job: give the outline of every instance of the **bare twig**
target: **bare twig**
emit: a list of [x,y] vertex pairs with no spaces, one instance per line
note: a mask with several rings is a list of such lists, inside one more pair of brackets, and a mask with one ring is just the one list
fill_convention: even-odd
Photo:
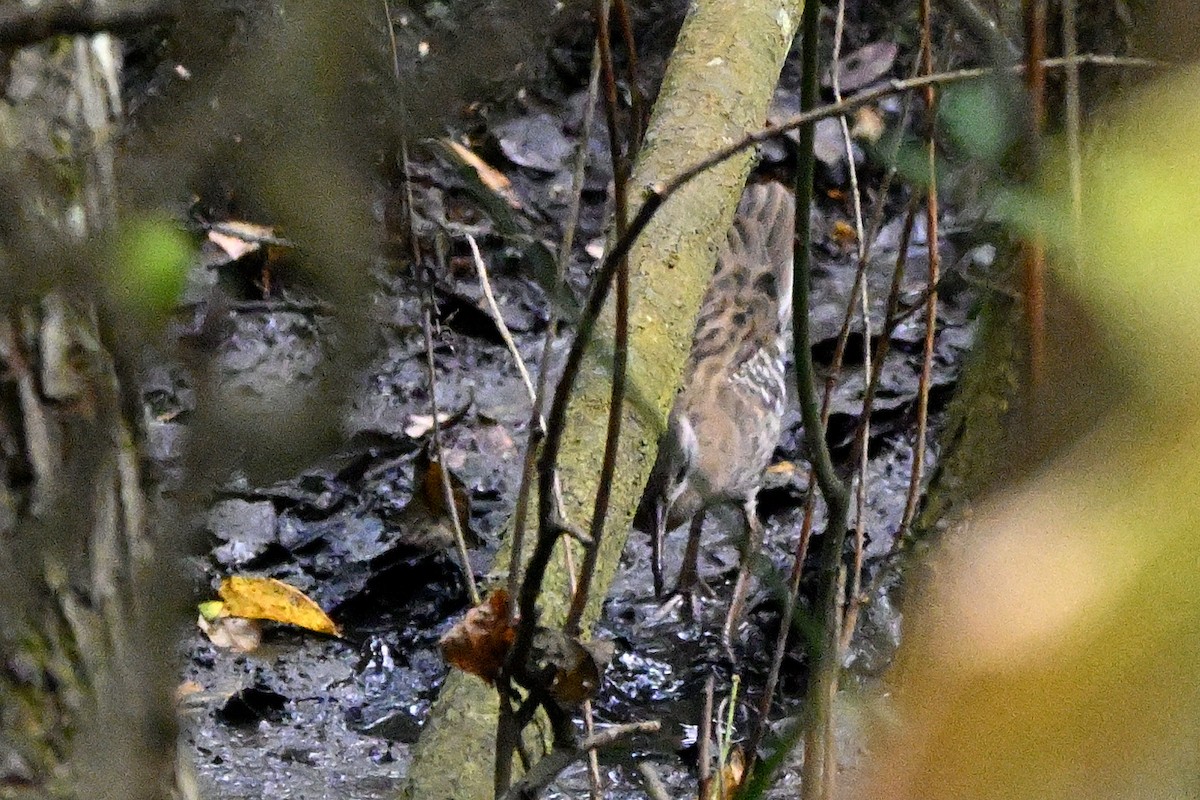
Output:
[[501,796],[502,800],[532,800],[540,790],[544,788],[564,769],[588,752],[611,746],[623,738],[639,733],[652,733],[658,731],[662,725],[657,721],[646,721],[612,726],[588,737],[576,747],[556,747],[546,756],[534,764],[530,770]]
[[[918,387],[916,440],[914,444],[913,463],[900,530],[901,534],[909,528],[915,515],[923,478],[928,414],[928,404],[937,321],[937,286],[940,279],[940,253],[938,241],[937,150],[935,131],[937,100],[935,89],[932,85],[925,88],[927,152],[927,165],[929,172],[929,183],[926,194],[926,235],[928,251],[928,292],[926,300],[926,328],[924,340],[922,367]],[[922,70],[932,73],[933,63],[930,0],[921,0],[922,42]]]
[[[821,549],[819,581],[823,589],[819,593],[823,615],[841,603],[834,593],[849,504],[847,489],[835,472],[822,423],[812,354],[809,318],[811,227],[810,216],[815,160],[813,148],[813,124],[800,128],[799,163],[796,181],[796,236],[794,253],[793,304],[795,319],[793,326],[795,366],[800,407],[809,459],[818,485],[829,509],[828,523]],[[830,647],[830,636],[823,634],[814,649],[807,697],[808,721],[802,781],[803,797],[807,800],[823,797],[823,787],[827,777],[823,774],[826,720],[831,713],[818,688],[828,682],[829,673],[836,670],[835,647]],[[804,8],[802,51],[804,59],[803,78],[800,98],[802,113],[815,105],[817,95],[819,4],[809,3]]]
[[[1012,65],[1001,67],[986,67],[963,69],[885,82],[835,103],[801,112],[781,122],[750,133],[718,150],[667,180],[647,188],[650,195],[631,223],[629,232],[635,237],[659,206],[684,185],[701,173],[749,148],[754,147],[790,131],[826,118],[843,115],[882,98],[934,86],[944,86],[999,75],[1020,75],[1025,73],[1026,65]],[[1061,69],[1069,64],[1130,68],[1162,69],[1169,64],[1151,59],[1122,57],[1098,54],[1082,54],[1073,59],[1059,58],[1042,59],[1039,63],[1044,69]],[[613,252],[617,254],[624,248],[618,246]],[[647,218],[639,225],[644,214]]]
[[[917,207],[916,198],[910,203],[905,217],[886,307],[884,327],[870,376],[864,394],[862,411],[855,435],[854,445],[856,458],[865,459],[868,448],[871,415],[880,377],[890,348],[890,337],[896,323],[901,289]],[[851,642],[862,600],[861,584],[856,583],[849,597],[842,630],[840,648],[844,654]],[[861,552],[857,540],[863,536],[863,521],[865,501],[865,490],[860,483],[856,496],[857,515],[856,530],[856,579],[861,571]]]
[[436,395],[437,373],[433,350],[432,327],[432,308],[434,304],[432,282],[425,268],[416,234],[415,209],[411,184],[411,171],[406,141],[401,143],[402,166],[405,182],[405,205],[410,218],[409,237],[412,254],[414,275],[422,287],[422,322],[425,350],[430,409],[432,423],[431,434],[442,483],[443,498],[451,520],[459,556],[462,562],[464,575],[472,605],[478,605],[481,599],[474,577],[458,510],[454,497],[440,432],[441,425]]
[[[852,144],[847,120],[844,115],[839,120],[847,157],[854,212],[858,266],[856,280],[861,292],[861,316],[863,328],[864,356],[863,362],[864,384],[869,384],[872,375],[871,330],[869,307],[868,283],[865,278],[867,255],[862,215],[862,205]],[[865,538],[865,524],[864,515],[868,476],[868,455],[866,447],[860,451],[856,491],[856,506],[854,536],[854,563],[851,575],[851,591],[849,603],[854,603],[861,589],[861,576]],[[835,31],[835,41],[832,72],[835,101],[842,101],[838,65],[844,32],[845,0],[839,0]],[[844,630],[839,638],[839,649],[844,653],[847,639]],[[886,195],[881,195],[879,206],[881,210],[886,200]],[[855,298],[852,293],[847,302],[852,306]],[[869,422],[864,435],[869,437]],[[847,309],[847,319],[852,315],[851,309]]]
[[638,56],[627,0],[614,0],[613,3],[621,30],[622,37],[627,53],[627,65],[626,78],[630,93],[631,114],[633,122],[629,135],[629,153],[635,153],[640,146],[647,121],[645,117],[645,98],[638,83]]
[[[590,590],[606,521],[619,444],[624,405],[628,351],[629,303],[629,282],[627,257],[618,262],[612,379],[605,443],[589,532],[592,543],[586,551],[564,628],[568,636],[577,635]],[[616,114],[617,94],[608,23],[609,3],[605,0],[597,0],[598,38],[610,151],[614,175],[615,234],[618,239],[625,235],[628,220],[627,185],[629,170],[628,160],[622,156]]]
[[[771,708],[799,599],[799,587],[811,537],[815,510],[815,476],[811,466],[807,469],[804,515],[793,556],[793,563],[781,618],[785,623],[780,626],[772,652],[772,660],[760,701],[759,715],[747,746],[752,773],[757,757],[758,750],[765,735]],[[853,286],[849,294],[851,301],[857,292],[856,285],[863,279],[868,259],[882,225],[889,191],[898,171],[897,162],[902,140],[898,137],[893,146],[888,162],[891,166],[885,174],[878,191],[879,199],[875,206],[865,244],[862,248]],[[834,384],[840,372],[850,332],[854,308],[852,302],[847,303],[822,401],[821,412],[822,428],[827,427]],[[911,107],[911,96],[906,96],[898,128],[903,131],[907,128]],[[891,333],[890,329],[883,334],[886,339]]]
[[[1083,205],[1081,153],[1080,149],[1081,127],[1081,103],[1078,65],[1072,62],[1065,69],[1065,131],[1068,154],[1069,186],[1071,201],[1071,249],[1072,267],[1078,271],[1082,270],[1082,209]],[[1077,54],[1076,0],[1062,0],[1063,49],[1065,57],[1072,60]]]
[[471,250],[476,270],[489,312],[500,334],[502,340],[513,357],[514,362],[532,403],[536,401],[536,393],[532,380],[521,355],[500,311],[489,281],[486,267],[476,241],[470,233],[466,237]]
[[645,783],[645,788],[651,800],[672,800],[671,796],[659,775],[653,765],[646,761],[642,761],[638,763],[638,768],[642,775]]
[[[517,597],[522,578],[521,561],[524,556],[524,535],[535,471],[538,466],[538,447],[547,427],[542,411],[546,404],[547,388],[554,337],[558,324],[557,306],[552,305],[541,353],[541,365],[538,372],[538,385],[529,422],[529,437],[521,475],[521,485],[517,492],[516,508],[512,514],[512,542],[509,564],[508,588],[510,597]],[[587,105],[583,111],[583,124],[575,154],[575,165],[572,181],[571,201],[563,230],[563,241],[559,248],[555,292],[562,291],[575,237],[583,190],[583,176],[588,162],[588,145],[595,119],[595,108],[600,86],[600,49],[595,47],[592,56],[592,75],[589,79]],[[512,772],[512,754],[521,741],[520,730],[506,693],[512,691],[511,677],[505,668],[496,683],[500,694],[500,712],[497,728],[496,761],[493,778],[496,795],[509,788]],[[557,474],[553,474],[550,484],[558,517],[564,517],[564,512]],[[571,594],[575,591],[574,569],[568,564]],[[512,603],[512,614],[516,619],[518,604]],[[570,556],[570,548],[564,548],[564,558]],[[542,482],[541,491],[546,492],[546,485]]]
[[705,683],[703,708],[697,731],[698,757],[698,800],[709,800],[711,789],[712,766],[711,761],[712,724],[715,688],[715,675],[710,672]]
[[[529,437],[512,522],[512,543],[507,583],[510,597],[517,597],[522,572],[520,563],[524,555],[524,538],[530,496],[537,460],[538,447],[545,434],[546,421],[543,415],[551,359],[558,323],[557,304],[552,304],[544,339]],[[580,211],[585,171],[588,158],[588,144],[594,123],[596,101],[599,89],[600,65],[599,50],[594,48],[583,122],[576,151],[572,180],[572,193],[557,264],[555,293],[561,293],[570,258]],[[553,487],[557,512],[561,515],[565,514],[558,480],[555,475]],[[512,613],[516,614],[515,604]]]
[[422,319],[425,342],[426,363],[428,378],[429,398],[432,423],[431,434],[440,474],[443,499],[448,511],[454,532],[458,553],[463,565],[464,576],[472,605],[477,605],[482,601],[472,570],[462,525],[450,480],[449,470],[446,464],[440,430],[441,424],[436,396],[436,366],[433,353],[431,313],[428,306],[432,304],[432,291],[427,289],[430,295],[426,301]]

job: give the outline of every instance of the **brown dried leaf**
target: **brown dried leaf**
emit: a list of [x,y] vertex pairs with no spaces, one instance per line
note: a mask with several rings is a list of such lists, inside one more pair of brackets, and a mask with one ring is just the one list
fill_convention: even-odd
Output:
[[233,576],[225,579],[218,592],[225,603],[223,615],[248,619],[263,619],[294,625],[318,632],[340,637],[342,632],[317,604],[299,590],[281,581],[271,578]]
[[874,144],[880,140],[885,130],[885,125],[883,117],[875,108],[865,106],[857,110],[854,116],[854,121],[850,131],[852,138]]
[[209,621],[202,614],[197,621],[198,626],[216,647],[246,653],[255,651],[261,643],[261,625],[257,620],[234,617],[222,617]]
[[[456,546],[453,522],[443,486],[443,466],[423,453],[415,463],[415,485],[413,497],[394,522],[398,526],[400,542],[432,553]],[[467,544],[473,547],[482,544],[482,540],[470,527],[470,508],[469,495],[465,486],[452,472],[447,472],[451,487],[451,493],[458,518]]]
[[509,618],[510,598],[506,590],[501,588],[493,591],[484,602],[468,611],[464,618],[452,627],[439,642],[443,656],[449,664],[465,672],[476,675],[491,685],[497,677],[515,637],[516,632]]
[[548,676],[548,684],[540,687],[565,708],[574,708],[593,697],[599,688],[603,674],[613,653],[613,644],[607,641],[582,642],[566,636],[562,631],[539,627],[535,634],[528,664],[525,671],[527,676]]
[[843,220],[837,220],[834,224],[831,233],[832,240],[841,247],[848,247],[854,244],[857,238],[855,228],[847,222]]
[[742,748],[739,744],[733,748],[729,755],[729,759],[722,767],[721,781],[718,785],[723,789],[721,800],[732,800],[737,794],[745,777],[745,760]]
[[257,251],[266,243],[277,241],[276,231],[270,227],[242,221],[230,220],[221,223],[208,231],[208,239],[219,247],[231,261],[235,261],[253,252]]

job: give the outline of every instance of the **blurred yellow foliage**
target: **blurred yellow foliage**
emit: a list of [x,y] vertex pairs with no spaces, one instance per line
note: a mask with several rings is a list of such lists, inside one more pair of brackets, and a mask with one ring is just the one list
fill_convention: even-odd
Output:
[[[1116,111],[1100,137],[1086,147],[1082,264],[1058,275],[1087,304],[1113,346],[1134,366],[1133,382],[1117,410],[1025,485],[1008,488],[950,534],[932,562],[931,580],[915,591],[904,652],[893,674],[886,714],[870,742],[870,767],[841,789],[846,798],[1176,798],[1200,796],[1200,456],[1200,91],[1200,70],[1189,69],[1138,93],[1138,103]],[[1066,246],[1068,233],[1051,229],[1045,236]]]

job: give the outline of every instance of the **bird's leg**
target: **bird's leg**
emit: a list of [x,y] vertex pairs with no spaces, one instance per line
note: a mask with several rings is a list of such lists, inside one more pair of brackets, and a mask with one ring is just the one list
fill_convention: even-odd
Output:
[[763,527],[757,516],[756,505],[756,496],[752,495],[747,499],[742,508],[747,528],[747,540],[743,551],[738,575],[729,609],[722,632],[722,643],[728,653],[732,654],[732,644],[735,632],[740,624],[749,587],[750,576],[762,542],[763,534]]
[[714,591],[699,577],[698,564],[700,538],[705,514],[701,510],[692,519],[688,540],[675,589],[671,593],[671,597],[648,619],[647,624],[654,625],[669,616],[687,600],[688,609],[694,617],[699,616],[698,593],[710,598],[715,596]]
[[703,509],[693,517],[689,531],[689,537],[678,576],[675,594],[692,598],[697,591],[710,598],[715,596],[711,588],[699,576],[698,563],[701,535],[705,514]]

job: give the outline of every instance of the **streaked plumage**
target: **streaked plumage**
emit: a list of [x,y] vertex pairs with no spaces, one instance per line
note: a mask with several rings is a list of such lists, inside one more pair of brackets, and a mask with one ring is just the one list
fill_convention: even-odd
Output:
[[[757,550],[761,532],[754,510],[762,472],[768,465],[779,436],[786,395],[783,363],[791,314],[792,246],[794,227],[794,198],[780,184],[768,183],[746,189],[732,227],[718,255],[714,275],[701,306],[682,386],[671,413],[647,490],[647,501],[653,502],[656,592],[661,592],[661,537],[710,507],[737,502],[745,512],[750,534],[725,633],[727,643],[747,589],[749,562]],[[677,591],[689,594],[696,579],[694,560],[698,549],[699,523],[694,524]]]

